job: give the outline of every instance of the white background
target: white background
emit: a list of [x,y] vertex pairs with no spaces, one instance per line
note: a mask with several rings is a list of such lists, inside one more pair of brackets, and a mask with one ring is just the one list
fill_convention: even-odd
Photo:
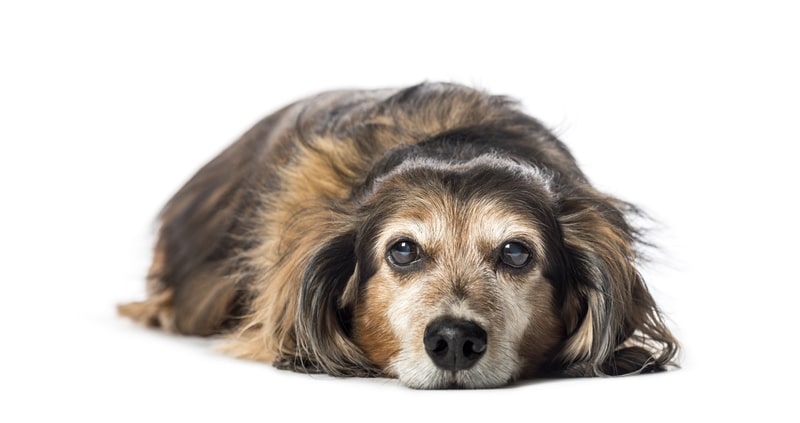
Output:
[[[0,421],[365,421],[369,420],[458,421],[671,421],[689,418],[797,421],[797,376],[797,216],[800,14],[784,2],[554,2],[550,4],[505,1],[440,3],[432,2],[258,2],[94,2],[0,2],[0,325]],[[682,370],[654,376],[531,382],[489,391],[412,391],[391,380],[336,379],[278,371],[267,365],[234,360],[215,353],[209,340],[174,337],[139,328],[114,316],[116,302],[142,298],[156,212],[169,197],[197,169],[259,119],[284,104],[320,90],[347,87],[400,87],[426,80],[458,81],[516,97],[569,145],[592,180],[603,189],[640,204],[662,223],[654,236],[663,249],[644,274],[685,348]]]

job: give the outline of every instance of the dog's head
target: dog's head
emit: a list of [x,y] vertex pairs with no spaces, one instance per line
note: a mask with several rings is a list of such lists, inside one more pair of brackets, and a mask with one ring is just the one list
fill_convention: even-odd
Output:
[[384,176],[370,194],[364,208],[367,215],[356,242],[361,286],[345,299],[355,311],[352,327],[354,340],[371,360],[409,386],[426,388],[456,386],[479,387],[502,385],[526,370],[534,370],[561,340],[564,327],[559,315],[558,291],[552,280],[551,270],[562,268],[557,225],[552,209],[553,197],[547,176],[531,168],[494,157],[484,156],[473,161],[456,164],[425,159],[407,161]]
[[321,245],[304,277],[298,316],[298,343],[321,369],[331,374],[355,374],[371,368],[415,388],[492,387],[504,385],[517,378],[546,373],[578,375],[615,374],[652,370],[668,363],[676,347],[635,267],[635,233],[624,219],[624,203],[602,196],[587,186],[568,185],[533,165],[495,154],[483,154],[464,161],[408,156],[374,172],[363,191],[355,194],[358,210],[351,226]]

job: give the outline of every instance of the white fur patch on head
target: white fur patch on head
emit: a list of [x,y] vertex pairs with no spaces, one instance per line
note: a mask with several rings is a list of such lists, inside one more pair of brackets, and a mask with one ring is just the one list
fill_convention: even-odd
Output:
[[500,155],[492,154],[485,154],[461,163],[454,163],[451,161],[436,159],[428,157],[408,159],[401,164],[391,172],[377,180],[380,181],[390,178],[394,175],[412,169],[426,168],[433,169],[446,169],[450,172],[467,172],[473,169],[477,166],[481,166],[500,169],[510,172],[543,188],[552,196],[553,191],[552,186],[552,176],[541,168],[523,164],[519,162]]

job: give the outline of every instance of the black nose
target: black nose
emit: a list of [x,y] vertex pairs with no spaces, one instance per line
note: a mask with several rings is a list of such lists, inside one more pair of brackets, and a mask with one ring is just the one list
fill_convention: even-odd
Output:
[[461,370],[470,368],[483,356],[486,350],[487,335],[484,329],[475,323],[470,321],[449,317],[442,317],[433,321],[426,327],[423,340],[426,352],[437,367],[447,370]]

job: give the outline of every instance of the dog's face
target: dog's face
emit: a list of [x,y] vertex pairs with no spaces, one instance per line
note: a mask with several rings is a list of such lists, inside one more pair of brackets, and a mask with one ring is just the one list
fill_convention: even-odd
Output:
[[406,163],[383,177],[373,189],[364,208],[366,215],[358,241],[359,274],[350,281],[362,280],[356,298],[352,298],[354,313],[352,331],[355,342],[372,362],[408,386],[420,388],[487,387],[504,385],[521,374],[534,372],[563,336],[564,329],[559,318],[556,288],[547,276],[554,256],[554,223],[550,207],[552,201],[546,177],[532,169],[498,158],[486,158],[459,165],[431,162]]

